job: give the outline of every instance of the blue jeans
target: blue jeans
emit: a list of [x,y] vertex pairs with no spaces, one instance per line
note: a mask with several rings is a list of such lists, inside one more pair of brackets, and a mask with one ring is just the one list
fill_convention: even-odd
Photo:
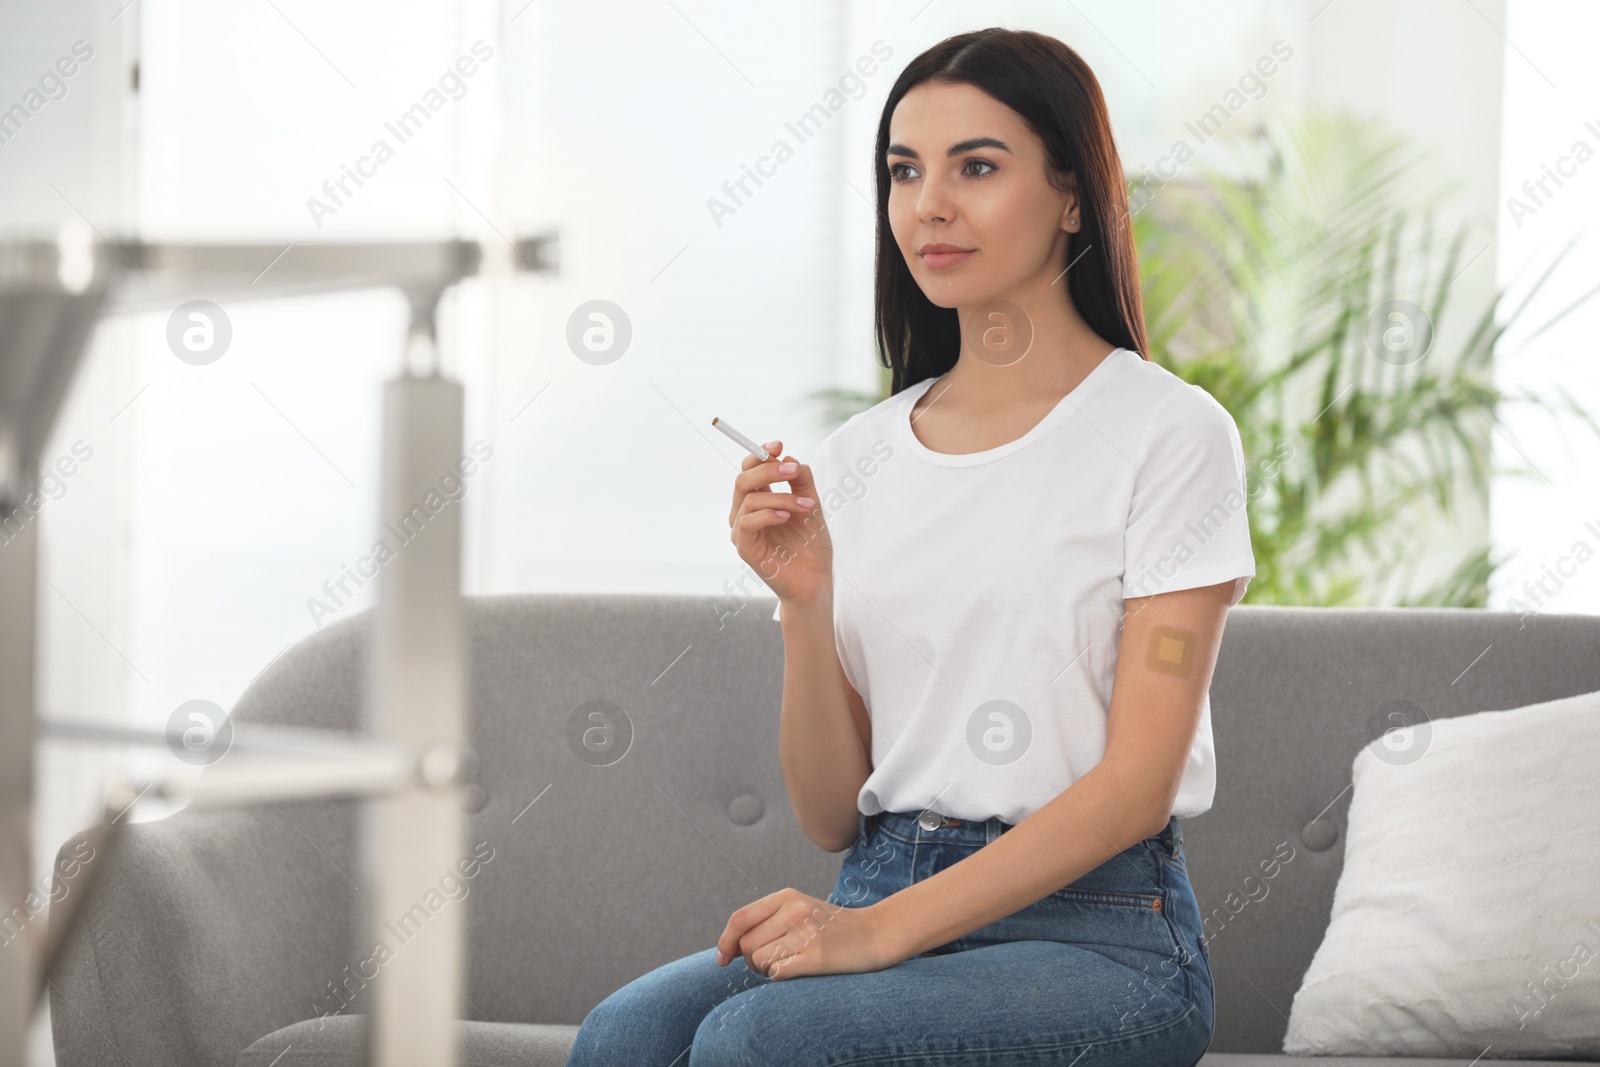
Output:
[[[617,990],[593,1009],[581,1026],[567,1067],[805,1067],[857,1065],[1036,1065],[1192,1067],[1209,1047],[1214,1026],[1213,987],[1198,905],[1185,869],[1180,822],[1174,817],[1163,831],[1125,850],[1062,889],[1002,919],[891,967],[867,973],[812,975],[775,981],[748,969],[741,956],[718,968],[713,947],[663,965]],[[965,822],[930,811],[858,816],[858,837],[845,857],[829,904],[862,908],[960,861],[1013,827],[997,818]]]

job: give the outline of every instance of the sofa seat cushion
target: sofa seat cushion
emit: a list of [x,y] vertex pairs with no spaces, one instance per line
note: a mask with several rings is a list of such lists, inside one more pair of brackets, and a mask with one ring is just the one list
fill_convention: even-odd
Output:
[[[259,1039],[239,1054],[235,1067],[366,1067],[364,1052],[366,1017],[354,1014],[316,1018],[289,1025]],[[565,1067],[579,1027],[572,1025],[498,1023],[461,1020],[460,1067]]]
[[[260,1039],[240,1054],[236,1067],[294,1067],[365,1067],[361,1045],[366,1018],[360,1015],[342,1015],[294,1023]],[[579,1027],[570,1025],[498,1023],[463,1021],[460,1067],[565,1067]],[[1317,1067],[1463,1067],[1459,1059],[1329,1056],[1312,1059]],[[1198,1067],[1305,1067],[1308,1057],[1277,1054],[1212,1053],[1203,1056]],[[1517,1060],[1493,1060],[1494,1067],[1598,1067],[1590,1061]]]
[[[361,1053],[365,1016],[343,1015],[294,1023],[260,1039],[240,1054],[236,1067],[294,1067],[366,1067]],[[460,1067],[565,1067],[579,1027],[571,1025],[498,1023],[463,1021]],[[1463,1067],[1459,1059],[1330,1056],[1314,1058],[1315,1067]],[[1203,1056],[1198,1067],[1305,1067],[1308,1057],[1277,1054],[1212,1053]],[[1494,1067],[1600,1067],[1591,1061],[1517,1060],[1493,1060]]]
[[[342,1015],[294,1023],[260,1039],[240,1054],[236,1067],[365,1067],[362,1051],[365,1016]],[[462,1020],[460,1067],[565,1067],[579,1027],[570,1025],[493,1023]],[[1317,1067],[1463,1067],[1459,1059],[1329,1056],[1312,1059]],[[1198,1067],[1306,1067],[1308,1057],[1277,1054],[1212,1053],[1203,1056]],[[1597,1067],[1592,1061],[1492,1060],[1494,1067]]]
[[[1326,1056],[1310,1057],[1282,1054],[1207,1053],[1199,1062],[1198,1067],[1307,1067],[1308,1063],[1320,1067],[1464,1067],[1466,1061],[1456,1058],[1449,1059],[1388,1056]],[[1478,1062],[1479,1067],[1581,1067],[1593,1067],[1593,1061],[1558,1060],[1492,1059],[1486,1057]]]

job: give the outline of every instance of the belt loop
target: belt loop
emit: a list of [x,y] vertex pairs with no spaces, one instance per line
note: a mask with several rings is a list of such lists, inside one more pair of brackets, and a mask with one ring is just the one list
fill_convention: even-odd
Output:
[[1174,817],[1169,816],[1168,822],[1163,828],[1158,836],[1163,851],[1170,857],[1175,857],[1177,852],[1176,837],[1176,822]]

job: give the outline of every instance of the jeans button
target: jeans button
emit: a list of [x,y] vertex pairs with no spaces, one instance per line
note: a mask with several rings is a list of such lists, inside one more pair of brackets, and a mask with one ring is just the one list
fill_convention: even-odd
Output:
[[943,822],[943,816],[932,809],[927,809],[920,814],[918,822],[922,829],[930,832],[940,827]]

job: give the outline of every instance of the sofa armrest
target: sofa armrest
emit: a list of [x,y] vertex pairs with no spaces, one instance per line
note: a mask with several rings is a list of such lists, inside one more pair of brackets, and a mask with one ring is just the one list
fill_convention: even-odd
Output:
[[[359,804],[341,800],[318,800],[184,811],[163,820],[125,826],[107,851],[87,861],[104,864],[63,950],[49,993],[55,1053],[59,1067],[126,1067],[130,1064],[201,1064],[232,1067],[239,1052],[258,1038],[283,1026],[337,1010],[342,1002],[331,994],[354,954],[359,914]],[[58,866],[72,856],[82,863],[84,832],[74,836],[60,849]]]

